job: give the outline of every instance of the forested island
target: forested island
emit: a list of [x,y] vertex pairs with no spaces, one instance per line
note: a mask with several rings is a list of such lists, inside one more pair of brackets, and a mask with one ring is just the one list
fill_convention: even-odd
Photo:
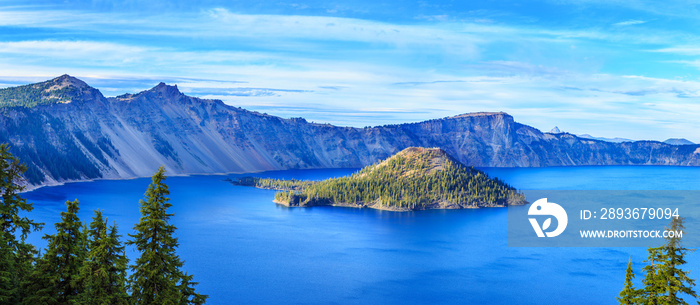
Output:
[[274,202],[288,206],[302,207],[327,205],[371,208],[396,211],[404,211],[434,209],[453,209],[491,207],[525,204],[525,198],[516,189],[497,178],[491,178],[485,173],[472,167],[468,167],[460,163],[439,148],[430,148],[410,147],[383,161],[364,168],[349,177],[329,179],[322,181],[284,180],[266,178],[246,177],[235,180],[229,180],[232,184],[280,190],[275,196]]

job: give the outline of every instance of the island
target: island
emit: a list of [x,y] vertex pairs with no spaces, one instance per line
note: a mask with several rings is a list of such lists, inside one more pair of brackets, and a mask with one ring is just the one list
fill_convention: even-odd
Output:
[[491,178],[485,173],[470,166],[466,166],[457,161],[440,148],[409,147],[383,161],[366,167],[347,177],[329,179],[322,181],[292,180],[283,180],[267,178],[247,177],[226,180],[233,184],[237,185],[279,190],[273,202],[291,207],[330,206],[340,206],[398,211],[406,211],[436,209],[456,209],[490,207],[504,207],[510,205],[519,205],[527,203],[524,196],[511,186],[497,178]]

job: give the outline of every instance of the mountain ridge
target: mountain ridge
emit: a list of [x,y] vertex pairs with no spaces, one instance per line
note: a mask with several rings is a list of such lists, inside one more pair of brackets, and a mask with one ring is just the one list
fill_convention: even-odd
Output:
[[[470,113],[420,122],[359,128],[310,123],[302,118],[282,118],[228,105],[219,100],[202,99],[185,95],[177,87],[161,83],[148,90],[107,98],[97,90],[65,75],[46,82],[3,89],[0,93],[0,105],[5,105],[0,116],[0,142],[10,142],[12,152],[28,165],[27,177],[29,185],[45,185],[89,179],[147,177],[162,164],[172,174],[200,174],[314,168],[362,167],[377,162],[411,146],[442,148],[461,163],[481,167],[524,167],[591,165],[700,165],[700,145],[671,145],[653,141],[610,143],[593,139],[584,139],[568,133],[550,134],[515,121],[513,117],[503,112]],[[46,85],[56,85],[58,80],[70,83],[62,89],[71,102],[25,103],[8,106],[8,100],[13,101],[26,97],[43,97]]]
[[[615,137],[616,138],[596,137],[592,136],[589,134],[577,134],[579,135],[575,135],[580,138],[591,139],[599,140],[603,141],[616,143],[629,142],[635,142],[635,140],[625,138]],[[669,144],[671,143],[666,143]]]

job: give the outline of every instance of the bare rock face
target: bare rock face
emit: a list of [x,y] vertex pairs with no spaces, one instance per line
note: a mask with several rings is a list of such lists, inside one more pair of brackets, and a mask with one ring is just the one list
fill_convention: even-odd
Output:
[[313,124],[299,118],[285,119],[229,106],[218,100],[206,100],[184,95],[176,87],[161,83],[151,89],[138,93],[106,98],[96,89],[75,78],[65,75],[47,82],[0,90],[0,142],[10,142],[12,152],[28,165],[27,179],[32,186],[95,178],[121,178],[149,176],[162,164],[172,174],[242,172],[302,168],[321,168],[362,167],[386,158],[408,147],[439,147],[464,164],[482,167],[520,167],[598,165],[671,165],[700,166],[700,145],[673,145],[650,141],[615,143],[582,138],[566,133],[544,133],[534,128],[515,122],[512,116],[502,112],[466,114],[417,123],[361,128],[339,127],[326,124]]

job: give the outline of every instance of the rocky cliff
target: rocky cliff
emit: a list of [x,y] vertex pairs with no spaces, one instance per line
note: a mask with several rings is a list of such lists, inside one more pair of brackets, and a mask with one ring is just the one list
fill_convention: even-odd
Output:
[[0,142],[10,142],[12,152],[28,165],[27,177],[32,185],[53,184],[58,182],[98,178],[124,178],[151,175],[162,163],[170,174],[244,172],[298,168],[362,167],[386,158],[410,146],[440,147],[464,164],[480,167],[520,167],[598,165],[667,165],[700,166],[700,145],[672,145],[651,141],[614,143],[582,138],[566,133],[552,134],[515,122],[512,116],[505,113],[472,113],[417,123],[381,126],[370,128],[355,128],[309,123],[301,118],[285,119],[226,105],[222,101],[201,99],[184,95],[176,88],[162,83],[147,91],[108,98],[78,79],[65,75],[46,82],[0,90]]

